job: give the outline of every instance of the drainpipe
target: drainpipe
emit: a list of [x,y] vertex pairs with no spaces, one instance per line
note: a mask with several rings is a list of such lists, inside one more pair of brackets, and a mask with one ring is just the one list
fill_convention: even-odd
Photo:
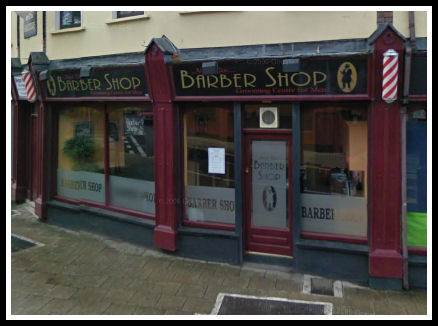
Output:
[[46,53],[46,11],[42,11],[42,28],[43,48],[43,53],[47,54]]
[[17,27],[16,25],[17,31],[17,57],[20,58],[21,58],[20,53],[21,55],[20,50],[20,17],[17,13]]
[[403,103],[401,115],[401,140],[402,154],[401,152],[402,182],[401,188],[402,194],[402,211],[401,222],[402,239],[403,279],[403,287],[405,290],[409,290],[408,272],[408,258],[407,235],[407,202],[406,167],[406,133],[407,107],[410,84],[411,66],[412,52],[415,47],[415,35],[414,12],[409,10],[409,30],[410,36],[406,46],[405,57],[404,82],[403,93]]

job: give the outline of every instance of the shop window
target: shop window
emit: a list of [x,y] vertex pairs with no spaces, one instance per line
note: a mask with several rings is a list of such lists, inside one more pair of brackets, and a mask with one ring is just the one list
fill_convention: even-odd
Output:
[[80,27],[82,18],[81,11],[60,11],[59,14],[60,21],[59,23],[60,29],[63,29],[75,27]]
[[417,247],[425,248],[427,245],[427,125],[426,108],[418,107],[414,108],[410,108],[408,112],[408,118],[406,124],[406,164],[407,208],[407,238],[409,247]]
[[232,226],[235,221],[234,146],[233,110],[224,105],[210,106],[192,106],[185,109],[182,118],[183,122],[184,188],[184,222],[227,224]]
[[70,107],[64,108],[59,111],[58,135],[58,157],[57,180],[57,195],[76,200],[85,200],[98,203],[105,203],[105,176],[104,172],[105,168],[104,155],[104,112],[95,108],[84,106],[78,107]]
[[302,231],[317,234],[331,235],[340,237],[367,238],[367,183],[368,171],[367,160],[368,150],[367,133],[368,129],[367,116],[367,108],[358,104],[346,105],[317,105],[303,104],[301,111],[301,209]]
[[[292,130],[292,108],[291,104],[245,104],[243,112],[243,128],[254,129],[264,128],[273,129],[285,129]],[[262,118],[262,124],[259,122]]]
[[110,202],[113,206],[139,211],[154,215],[155,211],[154,194],[155,194],[154,171],[153,130],[153,116],[151,111],[144,108],[132,106],[128,106],[110,110],[108,117],[109,164]]
[[57,189],[57,197],[94,204],[108,209],[129,213],[143,217],[151,217],[155,215],[154,151],[153,140],[153,115],[150,105],[140,104],[136,105],[113,104],[105,106],[95,107],[73,105],[62,108],[58,111],[58,142]]

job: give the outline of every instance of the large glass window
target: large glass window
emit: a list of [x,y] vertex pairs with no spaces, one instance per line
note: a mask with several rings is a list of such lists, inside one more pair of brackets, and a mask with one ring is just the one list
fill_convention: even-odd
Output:
[[184,184],[184,214],[185,221],[203,223],[235,224],[234,157],[234,133],[233,110],[225,105],[209,106],[194,105],[184,110],[182,118],[183,122]]
[[128,209],[140,211],[151,214],[155,214],[154,193],[155,195],[154,170],[153,131],[153,116],[151,111],[144,108],[132,106],[126,106],[110,110],[108,117],[109,165],[110,201],[111,205]]
[[64,197],[79,200],[85,200],[100,203],[105,203],[105,178],[104,171],[105,167],[104,156],[104,111],[92,107],[82,106],[76,107],[72,106],[64,108],[59,111],[58,138],[58,158],[57,181],[57,195]]
[[367,238],[367,183],[368,171],[367,162],[368,148],[367,133],[368,127],[366,106],[357,104],[341,105],[303,104],[301,111],[301,206],[302,232],[321,233],[342,236]]
[[427,124],[426,107],[419,106],[410,108],[408,112],[408,118],[406,124],[406,175],[407,197],[407,238],[409,247],[420,247],[425,248],[427,245]]
[[59,110],[58,127],[58,157],[57,180],[57,195],[64,198],[99,204],[117,210],[133,211],[147,215],[155,215],[154,153],[153,140],[153,114],[149,105],[122,104],[118,105],[113,104],[99,107],[83,106],[68,106]]

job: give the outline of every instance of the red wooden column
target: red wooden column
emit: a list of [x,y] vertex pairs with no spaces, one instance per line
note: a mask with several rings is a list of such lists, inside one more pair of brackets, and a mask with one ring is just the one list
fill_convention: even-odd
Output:
[[[401,238],[400,228],[401,224],[401,103],[400,99],[402,92],[402,75],[404,44],[403,38],[390,24],[380,27],[370,42],[374,47],[373,68],[374,76],[374,85],[372,89],[374,101],[371,106],[370,121],[370,159],[369,163],[370,171],[369,211],[370,225],[370,247],[369,264],[370,286],[386,288],[401,288],[402,271]],[[383,53],[389,49],[393,49],[399,53],[398,98],[395,102],[387,103],[382,100],[382,79]]]
[[12,144],[13,150],[12,171],[11,200],[18,202],[21,202],[25,200],[27,196],[27,187],[26,170],[25,166],[26,158],[26,106],[19,104],[17,91],[16,91],[14,79],[11,78],[13,104],[12,119],[13,127]]
[[30,72],[32,73],[34,80],[34,85],[37,90],[37,97],[35,105],[38,105],[38,112],[36,138],[37,138],[33,160],[36,160],[36,171],[32,171],[37,174],[36,183],[37,183],[36,190],[37,194],[34,196],[35,208],[35,213],[39,219],[45,220],[47,216],[46,202],[48,197],[48,173],[49,175],[48,162],[49,159],[48,154],[49,135],[51,128],[48,123],[48,113],[45,107],[43,94],[41,84],[39,77],[40,72],[48,67],[49,61],[46,55],[41,52],[31,52],[28,63]]
[[173,251],[177,249],[178,208],[177,203],[177,149],[176,145],[177,137],[177,116],[172,101],[172,91],[169,70],[164,61],[165,52],[153,40],[146,50],[146,72],[149,94],[152,100],[152,104],[154,115],[154,149],[155,193],[156,208],[154,238],[154,246],[163,249]]

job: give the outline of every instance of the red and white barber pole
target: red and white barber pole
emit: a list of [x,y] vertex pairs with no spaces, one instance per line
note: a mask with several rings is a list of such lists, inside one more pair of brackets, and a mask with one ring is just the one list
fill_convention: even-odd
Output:
[[26,90],[28,99],[28,101],[32,103],[35,102],[36,98],[36,90],[31,73],[29,72],[31,71],[25,71],[23,74],[23,81],[25,85]]
[[398,88],[397,90],[398,80],[398,53],[392,49],[388,49],[383,55],[383,63],[382,86],[382,98],[385,102],[389,103],[394,102],[397,98]]

